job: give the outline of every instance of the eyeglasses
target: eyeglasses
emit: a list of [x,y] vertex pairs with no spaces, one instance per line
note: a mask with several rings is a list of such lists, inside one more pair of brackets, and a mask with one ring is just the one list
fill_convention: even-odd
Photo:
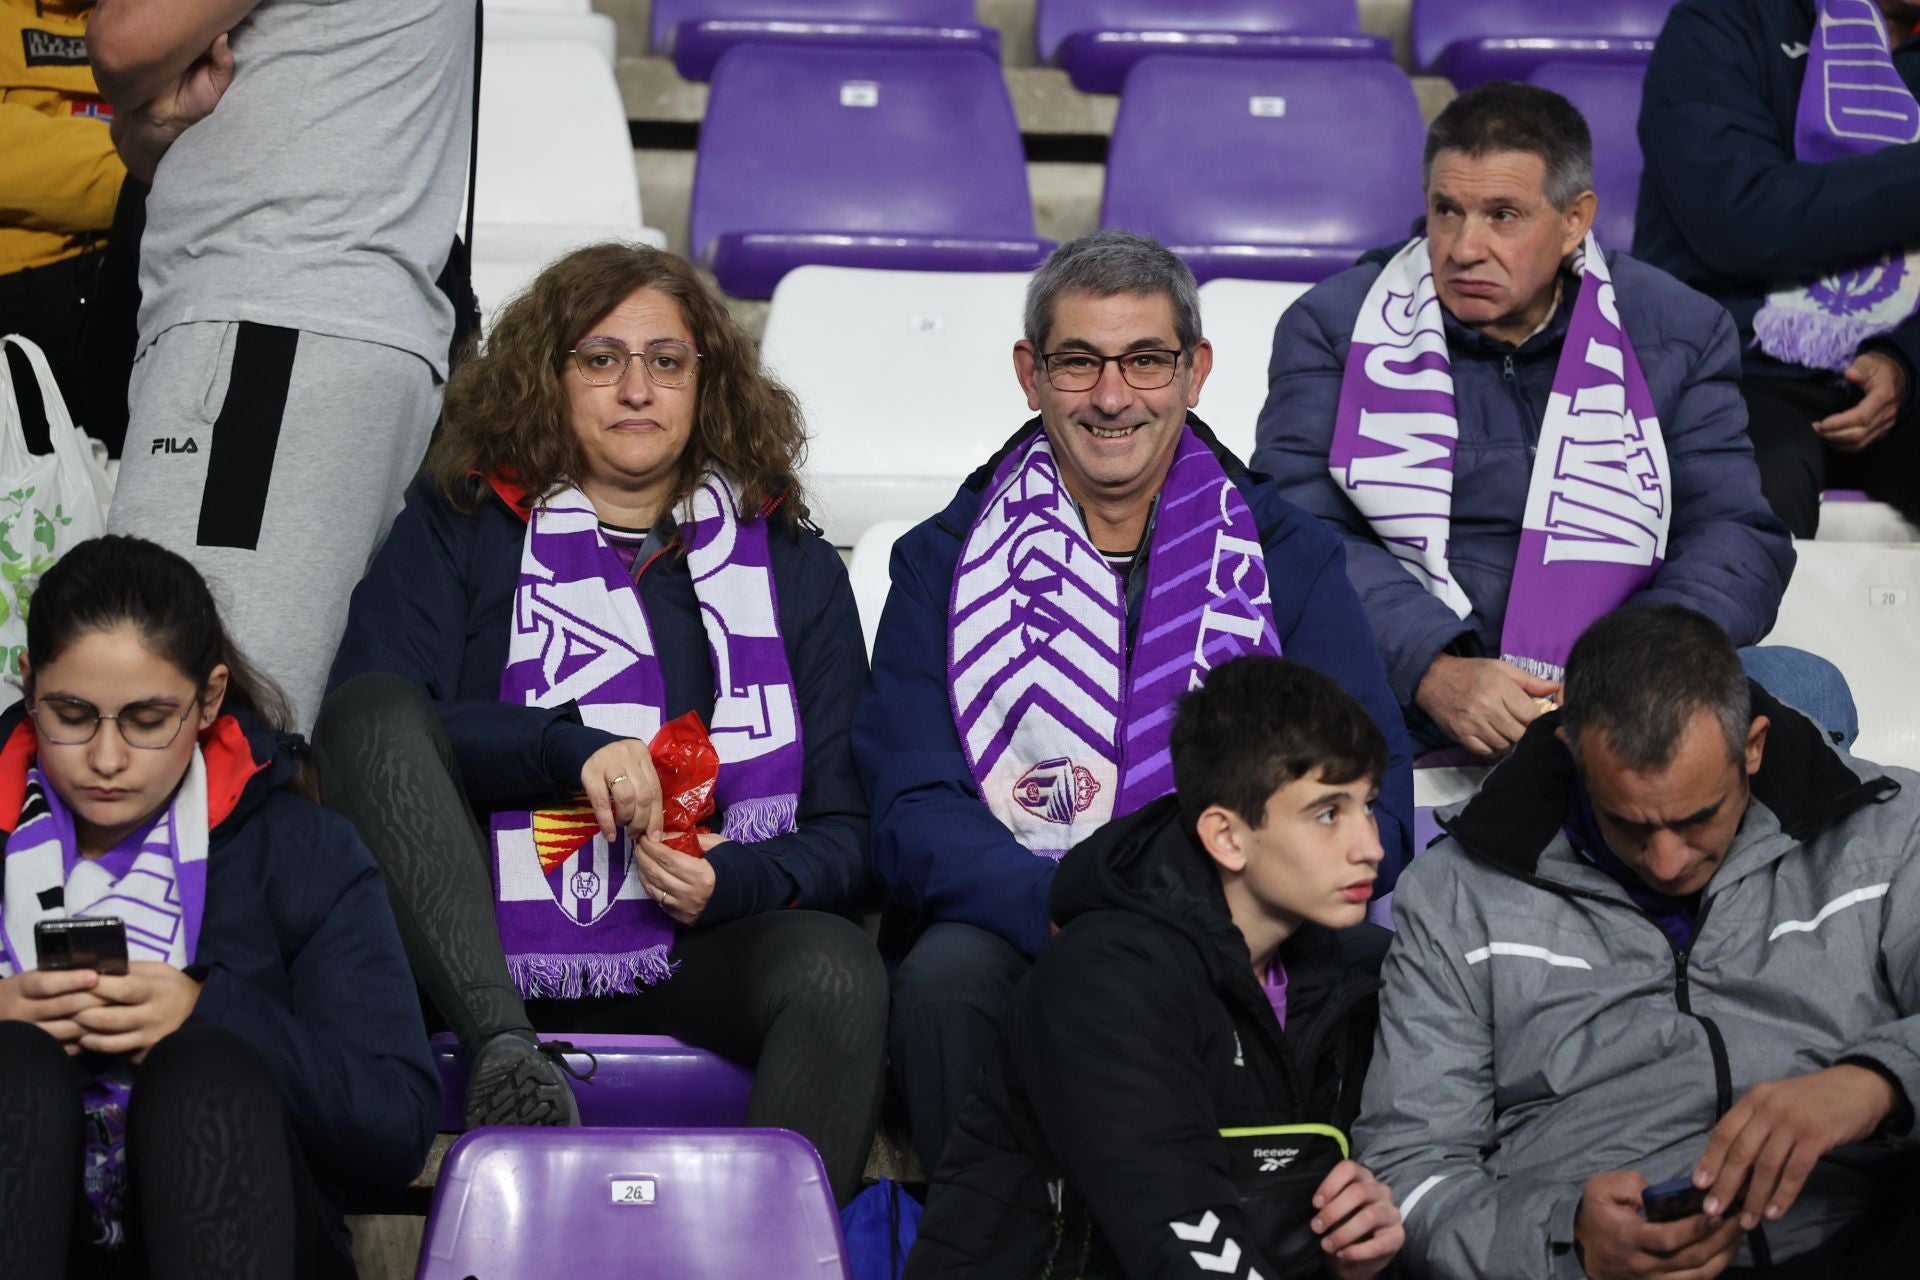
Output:
[[1100,381],[1107,363],[1116,363],[1126,384],[1138,390],[1153,390],[1168,386],[1174,378],[1182,351],[1163,349],[1133,350],[1116,356],[1102,356],[1090,352],[1066,351],[1042,355],[1041,360],[1051,387],[1061,391],[1078,392],[1092,390]]
[[47,742],[59,745],[84,745],[93,739],[103,721],[114,721],[127,747],[159,751],[171,745],[198,705],[197,700],[190,701],[184,712],[176,718],[170,709],[149,704],[133,704],[112,715],[102,714],[90,703],[75,699],[51,697],[33,700],[30,710],[39,733]]
[[647,377],[654,385],[665,388],[676,388],[686,385],[693,375],[700,355],[687,344],[676,342],[663,342],[651,345],[643,351],[633,351],[612,340],[591,340],[568,352],[583,379],[593,385],[610,385],[622,380],[632,360],[639,359]]

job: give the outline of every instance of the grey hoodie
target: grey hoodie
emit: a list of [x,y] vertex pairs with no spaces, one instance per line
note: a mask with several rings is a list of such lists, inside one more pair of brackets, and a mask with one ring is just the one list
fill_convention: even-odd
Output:
[[1755,711],[1773,721],[1752,801],[1725,861],[1704,891],[1693,946],[1681,952],[1614,879],[1576,854],[1563,831],[1573,760],[1553,734],[1559,715],[1542,717],[1468,805],[1442,817],[1450,836],[1413,862],[1395,890],[1396,939],[1386,962],[1377,1047],[1355,1132],[1357,1156],[1392,1187],[1408,1233],[1403,1257],[1416,1277],[1578,1277],[1584,1273],[1572,1244],[1575,1214],[1586,1179],[1605,1170],[1638,1170],[1651,1183],[1690,1173],[1719,1117],[1753,1086],[1856,1059],[1898,1082],[1906,1095],[1879,1136],[1824,1158],[1787,1216],[1749,1235],[1741,1261],[1786,1259],[1814,1247],[1872,1204],[1880,1167],[1915,1145],[1911,1103],[1920,1092],[1920,776],[1851,759],[1829,748],[1813,725],[1754,687]]

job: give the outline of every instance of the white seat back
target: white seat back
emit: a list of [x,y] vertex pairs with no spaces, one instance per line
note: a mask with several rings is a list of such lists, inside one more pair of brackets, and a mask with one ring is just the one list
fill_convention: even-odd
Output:
[[1920,545],[1813,542],[1797,542],[1798,562],[1773,630],[1763,643],[1792,645],[1819,654],[1837,665],[1849,681],[1859,713],[1860,733],[1853,754],[1880,763],[1920,769],[1920,669],[1914,658],[1920,651]]
[[849,574],[868,652],[871,657],[878,625],[890,590],[890,558],[894,543],[916,523],[902,519],[879,521],[868,525],[853,547],[849,567]]
[[1820,509],[1820,523],[1816,538],[1823,542],[1880,542],[1903,543],[1920,542],[1920,529],[1906,521],[1893,506],[1881,502],[1850,499],[1836,500],[1823,498]]
[[1251,462],[1257,420],[1267,398],[1269,368],[1275,327],[1283,311],[1312,287],[1301,283],[1215,279],[1200,287],[1203,329],[1214,350],[1213,370],[1202,391],[1197,414],[1243,462]]
[[[512,8],[497,9],[489,4],[485,17],[484,32],[487,43],[536,41],[580,43],[600,54],[610,69],[617,61],[617,28],[612,18],[592,11],[586,3],[531,4],[524,0]],[[490,67],[483,64],[483,88]]]
[[960,483],[1032,415],[1014,372],[1011,352],[1022,331],[1025,273],[942,273],[803,266],[784,276],[773,295],[762,345],[763,364],[801,400],[811,438],[805,474],[815,518],[835,546],[853,546],[867,526],[882,520],[920,521],[947,505]]

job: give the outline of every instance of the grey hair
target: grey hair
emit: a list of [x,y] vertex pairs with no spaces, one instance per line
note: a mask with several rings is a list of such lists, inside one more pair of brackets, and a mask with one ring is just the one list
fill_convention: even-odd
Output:
[[1450,102],[1430,126],[1423,151],[1423,185],[1430,179],[1434,157],[1443,150],[1455,150],[1475,159],[1497,152],[1522,152],[1538,156],[1544,164],[1543,192],[1551,205],[1564,213],[1580,195],[1593,189],[1592,135],[1586,120],[1567,98],[1544,88],[1512,81],[1492,81],[1473,88]]
[[1595,622],[1578,640],[1568,658],[1563,689],[1563,726],[1577,761],[1581,734],[1592,727],[1604,732],[1612,750],[1629,768],[1642,772],[1660,769],[1671,763],[1687,727],[1701,708],[1709,710],[1720,724],[1730,761],[1742,760],[1752,723],[1751,687],[1732,642],[1716,622],[1682,605],[1666,604],[1619,609]]
[[1102,230],[1072,240],[1055,249],[1033,275],[1027,288],[1024,319],[1025,339],[1038,350],[1051,329],[1057,300],[1063,293],[1084,292],[1102,298],[1122,294],[1167,297],[1172,307],[1176,339],[1182,351],[1190,353],[1203,338],[1196,282],[1187,264],[1153,238],[1124,231]]

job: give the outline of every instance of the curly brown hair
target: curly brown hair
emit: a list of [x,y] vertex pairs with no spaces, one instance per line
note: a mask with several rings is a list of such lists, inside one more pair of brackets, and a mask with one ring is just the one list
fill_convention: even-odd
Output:
[[441,431],[424,465],[451,504],[471,514],[485,493],[472,476],[510,475],[532,498],[547,497],[581,474],[583,459],[562,380],[571,348],[599,321],[638,289],[652,289],[677,301],[699,354],[694,425],[679,465],[670,507],[690,497],[702,475],[717,469],[737,483],[742,513],[767,512],[775,506],[796,525],[808,515],[797,476],[807,441],[797,400],[787,389],[761,372],[755,343],[735,323],[722,297],[681,257],[646,246],[611,242],[581,248],[555,261],[498,312],[482,353],[457,368],[446,386]]

